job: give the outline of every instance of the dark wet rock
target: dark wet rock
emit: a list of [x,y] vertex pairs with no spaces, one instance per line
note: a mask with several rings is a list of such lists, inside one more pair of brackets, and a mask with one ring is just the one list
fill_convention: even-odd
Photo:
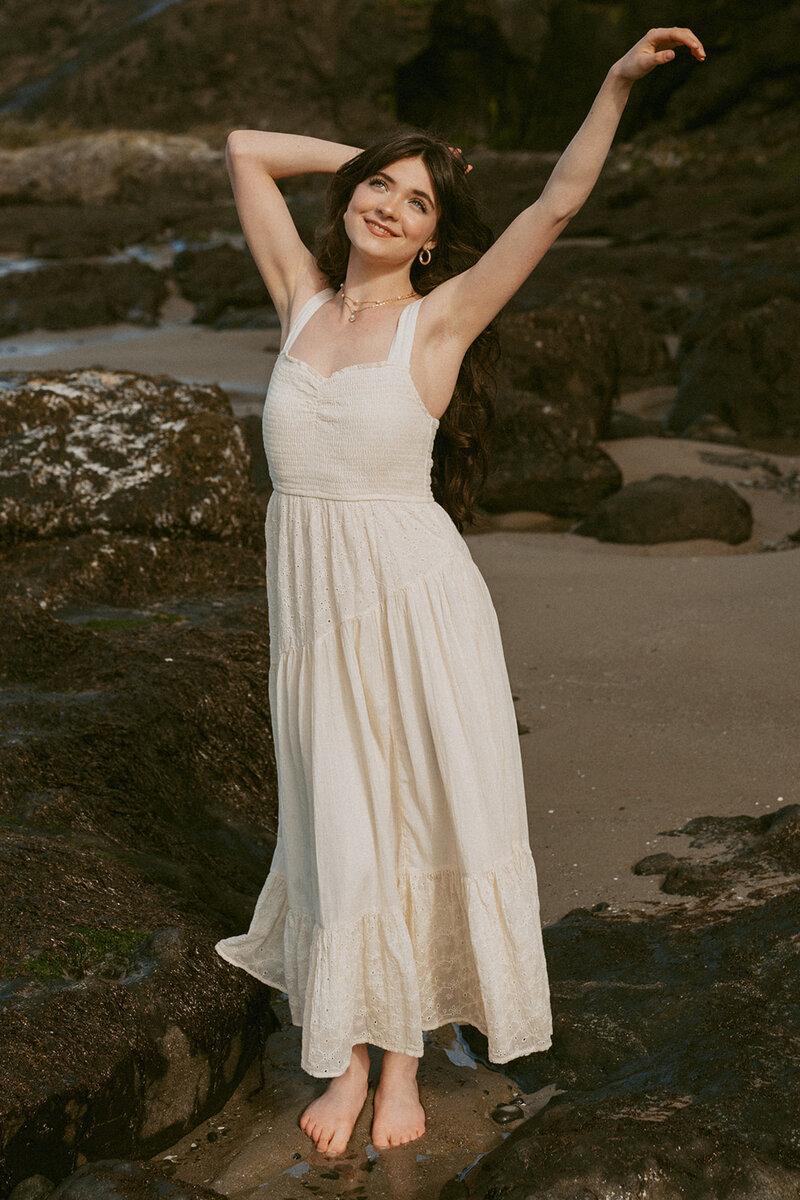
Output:
[[670,428],[680,433],[705,414],[712,413],[744,437],[800,436],[800,391],[796,385],[800,370],[800,301],[779,296],[763,304],[723,320],[704,336],[693,336],[682,358],[680,387],[670,419]]
[[[0,899],[0,1130],[0,1193],[37,1170],[57,1182],[75,1168],[81,1157],[150,1155],[169,1144],[224,1104],[273,1023],[268,990],[224,964],[212,950],[216,939],[246,927],[275,843],[277,794],[268,705],[268,647],[262,560],[244,547],[175,539],[171,555],[157,540],[126,538],[115,567],[112,536],[91,533],[74,539],[17,544],[2,552],[3,622],[0,631],[0,845],[4,883]],[[126,578],[141,608],[114,609],[115,578]],[[46,608],[58,600],[58,619]]]
[[743,439],[743,435],[734,430],[717,416],[711,413],[706,413],[696,419],[682,432],[681,436],[687,439],[728,445],[741,446]]
[[616,345],[607,325],[592,313],[555,308],[528,312],[506,314],[501,325],[501,371],[503,380],[512,388],[534,393],[557,406],[562,413],[569,414],[577,437],[588,444],[600,436],[607,425],[618,390],[619,366]]
[[55,372],[17,372],[0,378],[0,540],[80,533],[94,528],[156,534],[187,532],[202,537],[251,541],[258,536],[258,512],[250,477],[251,462],[239,424],[234,420],[227,397],[218,387],[183,384],[171,378],[99,369]]
[[800,1184],[800,1171],[794,1165],[765,1160],[763,1154],[728,1133],[723,1122],[694,1104],[688,1112],[680,1110],[680,1101],[674,1105],[654,1103],[650,1112],[629,1113],[622,1103],[606,1111],[590,1105],[561,1105],[514,1129],[503,1146],[483,1157],[462,1182],[451,1181],[440,1193],[440,1200],[496,1200],[582,1200],[589,1197],[644,1197],[653,1200],[795,1200]]
[[7,1200],[43,1200],[53,1192],[55,1186],[51,1180],[41,1175],[31,1175],[18,1183],[10,1194]]
[[168,1171],[151,1164],[114,1159],[106,1159],[84,1164],[59,1186],[52,1194],[53,1200],[134,1200],[219,1200],[221,1194],[205,1187],[181,1180]]
[[602,278],[585,278],[568,286],[559,298],[559,307],[591,313],[608,330],[616,349],[619,374],[631,384],[643,379],[652,379],[668,371],[671,360],[663,334],[653,325],[635,293],[613,282],[608,277]]
[[704,851],[710,847],[715,851],[713,862],[697,861],[692,856],[676,859],[670,854],[652,856],[662,861],[650,873],[665,875],[661,890],[669,894],[729,896],[744,891],[763,880],[775,888],[779,877],[800,878],[800,805],[788,805],[761,817],[697,818],[673,833],[692,837],[691,848]]
[[640,860],[634,865],[633,870],[634,874],[641,875],[654,875],[664,874],[678,861],[673,855],[668,853],[656,853],[658,854],[649,855]]
[[213,328],[217,331],[236,329],[280,329],[280,323],[275,309],[266,306],[238,309],[227,306],[213,322]]
[[747,540],[752,532],[752,514],[749,504],[731,486],[708,479],[658,475],[649,480],[630,483],[614,495],[600,502],[574,529],[574,533],[601,541],[628,544],[652,544],[701,538],[718,540],[735,545]]
[[0,253],[17,252],[39,259],[79,259],[119,253],[127,247],[161,235],[163,227],[160,217],[154,218],[152,210],[136,206],[110,205],[89,207],[78,204],[9,203],[3,204],[3,222],[0,228]]
[[42,539],[0,544],[0,595],[30,598],[43,608],[68,609],[71,605],[98,610],[134,610],[152,603],[193,602],[218,593],[246,593],[263,585],[265,571],[263,547],[244,547],[231,542],[200,541],[191,537],[149,537],[98,531],[60,539]]
[[[759,818],[701,818],[674,832],[692,835],[704,871],[720,880],[735,866],[739,878],[734,896],[728,885],[657,911],[575,910],[544,931],[554,1013],[554,1039],[550,1051],[516,1060],[503,1068],[525,1093],[550,1084],[564,1091],[540,1113],[518,1125],[501,1145],[480,1159],[462,1180],[452,1180],[441,1193],[446,1199],[573,1200],[586,1196],[646,1196],[661,1200],[795,1200],[800,1184],[796,1115],[800,1101],[800,1016],[796,938],[800,920],[800,807]],[[463,1035],[476,1053],[485,1053],[485,1039],[468,1026]]]
[[610,417],[603,435],[604,440],[620,440],[630,438],[661,436],[665,436],[665,429],[661,422],[641,417],[635,414],[625,412],[621,410],[614,410]]
[[166,280],[161,273],[135,260],[105,263],[81,262],[45,266],[33,271],[15,271],[0,277],[0,338],[37,329],[62,329],[111,324],[122,321],[146,325],[155,324],[167,293]]
[[173,270],[182,294],[196,304],[195,321],[199,323],[217,323],[219,328],[230,327],[229,322],[238,309],[248,311],[255,309],[265,312],[271,307],[268,294],[250,253],[227,244],[199,249],[186,249],[175,256]]
[[490,471],[479,498],[480,504],[487,512],[530,510],[566,517],[580,516],[591,510],[598,501],[620,487],[622,479],[619,469],[610,457],[590,440],[586,422],[577,422],[571,405],[549,401],[529,393],[504,388],[499,397],[490,458]]

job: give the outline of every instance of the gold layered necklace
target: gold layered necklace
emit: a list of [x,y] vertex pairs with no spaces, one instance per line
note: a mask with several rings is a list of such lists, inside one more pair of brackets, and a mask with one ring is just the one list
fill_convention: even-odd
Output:
[[392,297],[382,300],[367,300],[359,302],[346,295],[343,290],[343,283],[339,289],[343,302],[350,312],[349,321],[351,323],[355,322],[360,312],[366,309],[377,307],[410,299],[416,296],[415,290],[405,295]]

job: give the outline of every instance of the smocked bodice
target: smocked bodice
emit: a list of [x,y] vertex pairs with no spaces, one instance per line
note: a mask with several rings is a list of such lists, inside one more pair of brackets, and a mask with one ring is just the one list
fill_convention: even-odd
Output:
[[330,288],[311,298],[298,315],[274,367],[264,408],[263,435],[271,480],[275,491],[330,499],[353,500],[377,499],[433,501],[430,482],[433,440],[439,423],[427,410],[412,380],[409,367],[415,327],[421,299],[402,310],[387,360],[348,366],[327,377],[288,352],[309,317],[335,294]]

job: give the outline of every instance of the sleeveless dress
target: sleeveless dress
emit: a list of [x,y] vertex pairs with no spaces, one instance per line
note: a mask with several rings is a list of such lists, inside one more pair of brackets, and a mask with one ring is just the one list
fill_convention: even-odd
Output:
[[422,1032],[452,1022],[472,1025],[487,1036],[489,1060],[498,1064],[550,1046],[552,1029],[535,868],[529,842],[518,731],[497,618],[488,589],[461,534],[431,493],[432,448],[439,421],[428,412],[412,381],[409,363],[420,299],[402,310],[387,360],[345,367],[328,377],[288,353],[301,328],[335,293],[329,288],[310,299],[297,316],[272,374],[263,416],[264,443],[272,482],[265,523],[270,654],[269,695],[278,775],[279,819],[275,853],[247,933],[223,939],[215,947],[223,959],[287,994],[293,1023],[302,1027],[301,1068],[314,1077],[343,1074],[358,1042],[419,1057],[424,1053]]

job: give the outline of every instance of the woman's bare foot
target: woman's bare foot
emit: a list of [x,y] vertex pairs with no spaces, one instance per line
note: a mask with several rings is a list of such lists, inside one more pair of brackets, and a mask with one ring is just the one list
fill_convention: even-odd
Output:
[[419,1058],[399,1053],[384,1051],[380,1081],[374,1095],[374,1113],[371,1134],[372,1145],[377,1149],[383,1149],[403,1144],[421,1137],[425,1131],[425,1112],[420,1102],[416,1078]]
[[345,1150],[357,1119],[366,1099],[368,1088],[369,1058],[366,1042],[353,1046],[350,1064],[342,1075],[332,1078],[324,1093],[311,1102],[300,1117],[300,1126],[314,1141],[319,1151],[331,1156],[339,1154]]

